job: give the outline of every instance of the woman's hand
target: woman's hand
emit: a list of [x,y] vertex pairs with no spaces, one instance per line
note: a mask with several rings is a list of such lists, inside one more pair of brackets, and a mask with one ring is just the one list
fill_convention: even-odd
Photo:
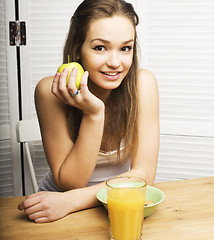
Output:
[[[23,202],[19,203],[18,208],[20,211],[23,210],[28,215],[29,219],[33,220],[37,223],[41,223],[54,221],[61,218],[65,216],[70,212],[72,211],[71,206],[69,206],[69,201],[66,201],[66,198],[64,193],[60,192],[39,192],[28,196],[27,197]],[[72,210],[75,211],[75,208]]]
[[30,195],[23,201],[18,205],[18,210],[24,210],[25,214],[28,215],[29,219],[33,220],[37,223],[42,223],[54,221],[64,217],[65,216],[70,213],[85,209],[91,208],[100,205],[96,197],[96,193],[106,185],[102,183],[90,187],[75,189],[69,191],[63,192],[52,192],[44,191],[35,193]]
[[95,115],[99,113],[102,108],[103,110],[104,104],[99,98],[98,98],[90,92],[87,85],[89,73],[86,70],[82,77],[80,85],[80,89],[76,95],[74,96],[71,96],[77,92],[77,89],[75,85],[75,81],[77,72],[77,68],[73,68],[69,78],[68,86],[66,86],[68,71],[69,70],[65,68],[61,74],[57,72],[53,80],[52,89],[52,93],[60,99],[66,104],[73,106],[82,110],[85,115]]

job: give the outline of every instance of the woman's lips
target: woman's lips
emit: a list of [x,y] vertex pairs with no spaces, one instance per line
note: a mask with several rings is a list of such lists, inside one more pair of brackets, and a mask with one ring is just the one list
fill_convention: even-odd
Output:
[[105,77],[106,78],[110,80],[116,80],[120,77],[120,73],[122,72],[101,72]]

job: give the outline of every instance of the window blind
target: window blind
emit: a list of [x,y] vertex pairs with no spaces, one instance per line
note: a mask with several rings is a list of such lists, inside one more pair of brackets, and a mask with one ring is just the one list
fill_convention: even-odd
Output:
[[9,197],[14,196],[13,176],[12,169],[11,145],[10,140],[1,140],[0,143],[0,197]]
[[0,72],[0,122],[0,140],[7,139],[9,139],[9,126],[10,128],[9,119],[9,108],[8,85],[7,64],[7,54],[6,29],[7,25],[6,23],[5,6],[5,2],[1,0],[0,5],[0,15],[1,13],[0,20]]
[[210,0],[183,0],[179,1],[175,0],[150,0],[145,3],[146,9],[146,34],[146,43],[144,43],[146,50],[146,56],[144,56],[145,67],[152,71],[156,76],[158,81],[160,94],[160,107],[161,129],[163,133],[167,132],[178,133],[200,136],[214,136],[214,128],[213,124],[214,120],[214,51],[214,2]]
[[70,19],[73,13],[76,8],[81,2],[80,0],[63,0],[61,1],[53,0],[50,5],[50,2],[46,0],[40,0],[36,1],[29,1],[29,36],[30,52],[31,78],[32,86],[31,93],[32,113],[35,114],[34,101],[33,97],[35,87],[38,81],[46,76],[53,76],[56,72],[58,68],[62,63],[63,48],[69,27]]
[[214,155],[213,151],[214,135],[214,43],[214,2],[211,0],[143,0],[140,6],[142,7],[142,39],[140,39],[142,46],[142,64],[144,68],[148,69],[155,74],[158,82],[160,98],[160,128],[161,132],[160,147],[156,181],[160,181],[209,176],[214,176]]
[[205,177],[214,176],[214,138],[205,138],[188,136],[165,135],[161,135],[161,144],[158,165],[157,172],[156,181],[163,181],[181,179],[188,179],[200,177]]
[[6,33],[7,33],[6,29],[7,25],[6,20],[6,16],[5,1],[0,1],[0,197],[8,197],[13,196],[13,179],[12,168],[11,153],[10,130],[9,104],[8,87],[7,61],[7,38]]

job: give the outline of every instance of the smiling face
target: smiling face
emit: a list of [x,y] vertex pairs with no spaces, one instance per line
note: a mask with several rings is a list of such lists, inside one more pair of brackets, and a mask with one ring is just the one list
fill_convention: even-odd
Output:
[[84,69],[89,71],[89,87],[92,92],[101,90],[111,90],[116,88],[120,85],[124,78],[127,74],[132,64],[133,58],[133,49],[135,41],[135,30],[131,21],[127,17],[119,16],[113,16],[115,17],[102,18],[91,22],[84,42],[81,49],[81,54],[80,59]]

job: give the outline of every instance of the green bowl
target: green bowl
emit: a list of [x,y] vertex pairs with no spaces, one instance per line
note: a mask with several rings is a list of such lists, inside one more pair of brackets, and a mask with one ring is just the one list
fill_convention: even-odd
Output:
[[[147,217],[151,215],[154,211],[157,206],[163,201],[165,197],[164,193],[160,190],[152,186],[147,185],[146,196],[146,200],[150,200],[154,202],[155,203],[148,206],[145,206],[144,213],[144,217]],[[98,192],[96,196],[99,201],[103,203],[104,207],[108,210],[107,203],[106,189],[104,188],[99,191]]]

